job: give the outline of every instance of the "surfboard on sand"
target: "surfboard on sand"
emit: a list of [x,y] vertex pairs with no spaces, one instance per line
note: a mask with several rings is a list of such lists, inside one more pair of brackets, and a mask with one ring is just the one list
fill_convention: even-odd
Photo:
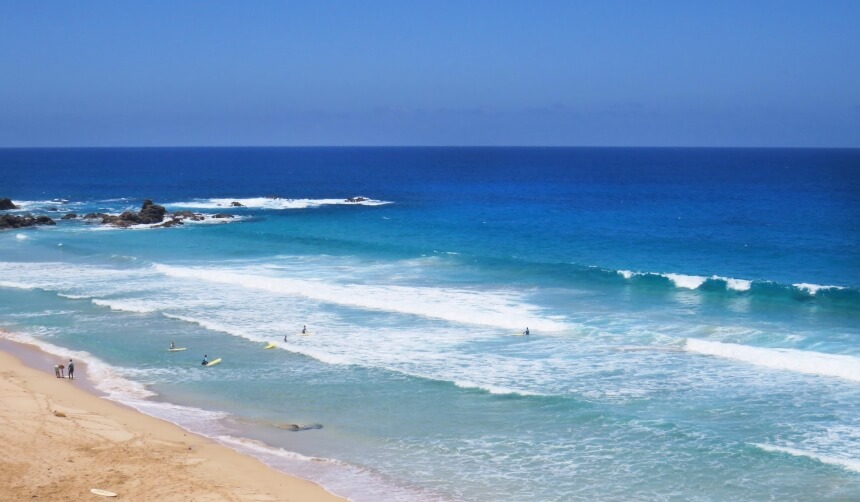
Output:
[[271,349],[276,347],[276,345],[272,342],[270,342],[263,348],[267,349]]
[[169,348],[168,351],[173,352],[184,351],[187,349],[185,348]]
[[208,367],[216,365],[221,363],[222,359],[221,358],[217,358],[217,359],[211,361],[204,367]]
[[94,488],[90,488],[90,492],[97,495],[108,497],[115,497],[118,495],[115,493],[110,491]]

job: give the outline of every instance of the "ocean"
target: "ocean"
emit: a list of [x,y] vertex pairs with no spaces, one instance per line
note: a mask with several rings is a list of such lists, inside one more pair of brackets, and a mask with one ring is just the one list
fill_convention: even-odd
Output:
[[[22,206],[9,214],[49,215],[58,225],[0,231],[0,329],[61,357],[87,360],[89,375],[107,397],[166,419],[357,501],[780,500],[860,500],[860,150],[758,149],[484,148],[150,148],[142,149],[0,149],[0,194]],[[137,211],[146,198],[173,211],[201,212],[205,219],[170,228],[115,228],[61,215]],[[200,364],[204,354],[223,363],[207,369]],[[187,351],[167,352],[171,341]]]

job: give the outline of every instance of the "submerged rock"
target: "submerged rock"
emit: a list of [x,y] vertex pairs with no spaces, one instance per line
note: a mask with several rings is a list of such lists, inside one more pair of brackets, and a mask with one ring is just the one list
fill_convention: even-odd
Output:
[[76,217],[78,216],[76,213],[72,212],[64,215],[61,219],[65,220],[78,218]]
[[234,216],[230,214],[222,213],[218,213],[214,215],[213,214],[213,218],[219,219],[230,218],[234,218]]
[[345,202],[355,203],[360,202],[368,201],[369,199],[365,197],[359,197],[352,197],[345,199]]
[[320,424],[304,424],[306,425],[298,424],[272,424],[277,428],[284,430],[293,431],[301,431],[318,429],[322,429],[324,427]]

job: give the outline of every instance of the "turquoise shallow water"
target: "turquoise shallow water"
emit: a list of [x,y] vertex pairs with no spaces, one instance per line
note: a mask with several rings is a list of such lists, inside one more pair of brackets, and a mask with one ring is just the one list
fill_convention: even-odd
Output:
[[[111,397],[204,434],[357,500],[840,500],[860,498],[860,252],[858,152],[848,150],[331,149],[0,150],[0,171],[13,181],[0,192],[21,204],[21,212],[53,215],[134,209],[148,196],[172,210],[235,214],[226,224],[212,219],[171,229],[110,229],[72,219],[51,227],[0,232],[0,327],[50,351],[88,359],[96,382]],[[224,360],[218,367],[201,368],[202,354]],[[116,171],[147,174],[130,179],[107,175]],[[290,423],[313,426],[301,433],[284,430]],[[358,204],[343,201],[358,194],[371,199]],[[188,351],[167,353],[171,340]],[[297,335],[305,323],[313,335]]]

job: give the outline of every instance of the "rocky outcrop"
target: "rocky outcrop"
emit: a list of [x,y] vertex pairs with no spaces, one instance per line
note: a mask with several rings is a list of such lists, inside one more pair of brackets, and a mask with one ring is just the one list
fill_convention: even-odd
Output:
[[0,210],[6,210],[19,209],[19,207],[12,202],[9,198],[0,198]]
[[146,199],[143,204],[139,212],[126,211],[119,215],[110,215],[102,213],[91,213],[86,215],[84,219],[94,219],[101,218],[101,224],[108,224],[123,228],[138,224],[157,224],[163,222],[166,211],[164,207],[153,203],[150,199]]
[[50,218],[46,216],[41,216],[35,217],[28,215],[22,216],[3,214],[5,215],[0,215],[0,229],[9,229],[27,227],[37,225],[55,225],[56,223]]
[[96,219],[102,220],[102,219],[110,217],[111,215],[104,213],[89,213],[85,215],[84,214],[83,219],[89,220]]
[[237,201],[232,201],[230,205],[232,207],[243,207],[245,206],[241,203]]
[[218,213],[214,215],[213,214],[213,218],[217,219],[234,218],[234,216],[230,214],[222,213]]
[[63,218],[60,219],[66,220],[70,219],[74,219],[78,217],[78,216],[76,213],[72,212],[73,213],[68,213],[61,217]]
[[174,218],[159,224],[153,226],[152,228],[167,228],[179,225],[183,225],[183,221],[180,219]]
[[150,199],[146,199],[143,204],[139,214],[138,212],[140,223],[148,224],[159,223],[163,221],[166,211],[164,207],[153,203]]
[[203,215],[198,213],[194,213],[190,211],[184,210],[186,211],[178,211],[173,213],[173,219],[180,219],[178,220],[188,219],[192,221],[201,221],[205,219]]
[[360,197],[352,197],[345,199],[345,202],[355,203],[362,202],[369,200],[368,198],[362,197],[358,196]]

